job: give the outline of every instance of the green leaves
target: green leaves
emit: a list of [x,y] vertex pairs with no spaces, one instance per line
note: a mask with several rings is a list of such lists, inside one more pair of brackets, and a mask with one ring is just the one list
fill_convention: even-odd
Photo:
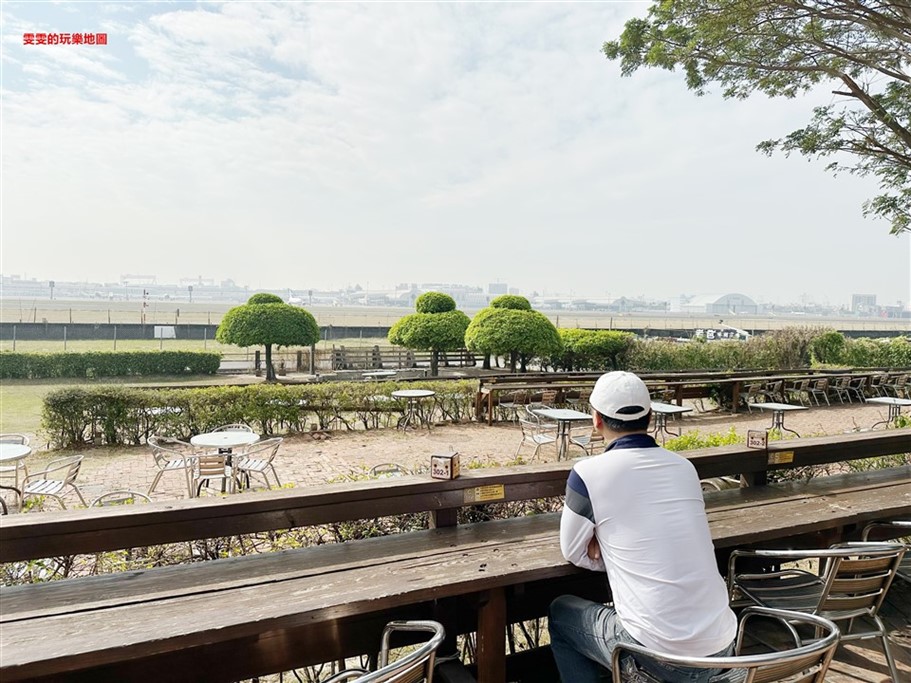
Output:
[[488,308],[480,311],[472,320],[465,334],[465,342],[468,349],[483,354],[506,355],[513,353],[530,357],[539,357],[550,356],[558,353],[562,346],[557,330],[547,317],[537,311],[502,308]]
[[530,311],[531,305],[527,298],[517,295],[501,295],[491,300],[489,304],[490,308],[501,309],[523,310]]
[[461,311],[450,311],[441,313],[417,313],[402,317],[390,330],[388,337],[390,343],[416,350],[449,351],[463,348],[465,332],[470,322],[467,316]]
[[456,310],[456,302],[450,295],[440,292],[430,291],[422,294],[417,298],[415,303],[417,312],[429,314],[450,312]]
[[103,377],[198,374],[214,374],[220,365],[221,354],[212,352],[169,351],[137,351],[131,352],[35,353],[0,352],[0,379],[25,378],[29,379],[75,377]]
[[314,317],[307,311],[301,308],[282,303],[265,303],[263,304],[246,304],[232,308],[225,315],[216,332],[216,338],[219,342],[243,347],[261,345],[289,346],[294,345],[309,345],[317,342],[320,337],[320,331]]
[[744,2],[740,0],[663,0],[652,5],[646,18],[629,19],[619,39],[606,42],[602,49],[608,59],[620,61],[621,73],[627,77],[642,67],[684,70],[687,86],[701,96],[712,82],[720,86],[724,97],[742,99],[758,92],[774,97],[794,97],[828,81],[839,101],[815,110],[809,125],[780,139],[761,142],[759,150],[769,154],[776,150],[837,159],[827,169],[877,178],[882,193],[863,203],[863,214],[889,221],[894,235],[911,229],[911,20],[906,3],[862,3],[851,0],[771,0],[767,2]]
[[248,300],[247,304],[259,304],[280,303],[284,303],[283,299],[276,295],[264,292],[252,295]]

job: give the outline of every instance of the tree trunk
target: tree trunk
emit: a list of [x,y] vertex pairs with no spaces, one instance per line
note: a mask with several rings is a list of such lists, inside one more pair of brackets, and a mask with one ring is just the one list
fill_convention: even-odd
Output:
[[439,355],[439,351],[435,350],[431,350],[431,377],[438,377]]
[[271,382],[276,380],[276,377],[271,358],[271,344],[265,344],[266,381]]
[[487,370],[491,370],[491,358],[490,354],[483,354],[482,369]]
[[511,351],[509,355],[510,372],[515,374],[517,365],[517,358],[518,354],[514,351]]
[[520,373],[527,373],[527,356],[524,354],[520,354]]

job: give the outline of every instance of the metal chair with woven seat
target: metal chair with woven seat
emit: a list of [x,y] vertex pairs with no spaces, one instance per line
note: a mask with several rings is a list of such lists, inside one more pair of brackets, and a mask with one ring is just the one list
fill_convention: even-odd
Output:
[[[888,642],[887,630],[878,613],[906,550],[902,544],[856,542],[835,545],[827,549],[801,550],[735,550],[730,556],[728,579],[732,599],[738,594],[757,605],[818,615],[836,622],[848,622],[841,635],[842,640],[880,638],[893,680],[899,681],[896,664]],[[736,573],[736,562],[743,557],[764,560],[776,565],[802,560],[817,560],[818,572],[802,568],[784,568],[766,573]],[[852,629],[862,618],[869,618],[876,628],[859,632]]]
[[233,423],[231,424],[222,425],[211,430],[213,432],[237,431],[244,432],[253,432],[253,429],[249,426],[245,424],[241,423]]
[[[872,522],[865,527],[862,532],[862,541],[868,541],[871,535],[876,535],[878,540],[893,539],[899,536],[907,536],[911,537],[911,520],[891,520],[893,521]],[[901,561],[898,569],[896,575],[911,584],[911,546],[905,544],[908,549]]]
[[522,433],[522,440],[516,450],[514,457],[518,457],[522,447],[526,444],[534,446],[533,458],[537,456],[538,452],[542,446],[547,444],[556,443],[557,439],[556,435],[554,431],[543,427],[537,422],[525,419],[520,419],[519,422]]
[[30,474],[23,480],[22,495],[23,509],[26,509],[25,500],[29,497],[52,497],[58,501],[63,509],[67,509],[63,497],[70,491],[75,492],[83,506],[88,506],[81,492],[75,483],[84,455],[74,455],[50,461],[44,470]]
[[[659,662],[696,669],[723,670],[709,678],[710,683],[767,683],[798,680],[802,683],[822,683],[839,642],[839,630],[832,621],[818,616],[758,607],[748,607],[742,613],[736,642],[734,655],[725,657],[684,657],[660,653],[638,644],[620,642],[613,653],[612,664],[613,683],[661,683],[664,679],[660,668],[654,663]],[[758,654],[741,654],[744,646],[746,625],[755,616],[774,620],[794,641],[794,648]],[[813,627],[816,637],[806,642],[797,634],[796,625],[807,625]]]
[[238,480],[243,479],[247,487],[250,488],[250,475],[262,476],[267,488],[271,488],[268,476],[270,471],[278,487],[282,486],[273,462],[279,448],[283,442],[283,438],[277,437],[262,441],[251,447],[242,454],[234,458],[234,467]]
[[140,502],[147,503],[152,501],[148,496],[140,492],[125,489],[108,492],[93,499],[89,507],[109,507],[121,505],[131,505]]
[[[158,484],[162,476],[167,472],[179,472],[183,473],[189,497],[193,497],[194,493],[190,478],[190,473],[195,455],[195,450],[192,445],[175,439],[154,436],[147,439],[147,444],[151,447],[154,463],[158,470],[145,495],[150,496]],[[176,450],[181,447],[185,450]]]
[[[417,683],[421,681],[432,683],[436,651],[445,638],[445,631],[440,623],[433,621],[394,621],[387,624],[383,632],[377,670],[371,672],[363,669],[347,669],[327,679],[324,683],[339,683],[343,681],[352,681],[356,683]],[[396,661],[389,663],[390,642],[392,634],[397,632],[427,632],[432,634],[430,639]]]

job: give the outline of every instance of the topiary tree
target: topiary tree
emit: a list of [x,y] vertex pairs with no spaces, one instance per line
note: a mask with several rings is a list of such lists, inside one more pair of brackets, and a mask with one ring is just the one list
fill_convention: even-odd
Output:
[[277,295],[265,292],[253,294],[248,300],[247,304],[259,304],[280,303],[284,303],[283,299]]
[[517,295],[501,295],[490,301],[489,307],[493,308],[517,310],[524,310],[528,311],[532,310],[531,304],[527,298]]
[[438,292],[426,292],[417,298],[415,303],[417,312],[402,318],[392,326],[387,337],[390,343],[412,349],[431,351],[431,376],[438,376],[439,353],[456,350],[464,346],[465,333],[470,321],[463,312],[456,310],[456,303],[451,296]]
[[257,345],[265,345],[266,357],[266,381],[275,381],[275,374],[271,359],[271,346],[310,345],[316,343],[320,337],[320,331],[314,316],[304,309],[284,303],[280,297],[266,293],[252,295],[246,304],[232,308],[225,315],[216,331],[216,340],[222,343],[245,347]]
[[[485,366],[489,369],[488,355],[508,356],[511,371],[516,372],[517,362],[524,373],[527,369],[527,363],[531,358],[553,356],[559,353],[562,345],[558,332],[548,318],[539,312],[522,308],[489,307],[480,311],[472,320],[465,334],[465,343],[468,349],[474,352],[485,354]],[[523,299],[523,297],[511,297],[515,299]]]

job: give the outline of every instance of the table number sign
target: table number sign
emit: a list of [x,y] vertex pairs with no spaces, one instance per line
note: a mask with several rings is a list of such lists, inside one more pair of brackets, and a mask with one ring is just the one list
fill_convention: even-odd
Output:
[[460,473],[460,468],[459,455],[456,451],[442,454],[435,454],[431,456],[431,468],[430,470],[432,478],[448,480],[457,478]]
[[747,447],[765,450],[768,445],[768,433],[764,430],[748,430],[747,435]]

